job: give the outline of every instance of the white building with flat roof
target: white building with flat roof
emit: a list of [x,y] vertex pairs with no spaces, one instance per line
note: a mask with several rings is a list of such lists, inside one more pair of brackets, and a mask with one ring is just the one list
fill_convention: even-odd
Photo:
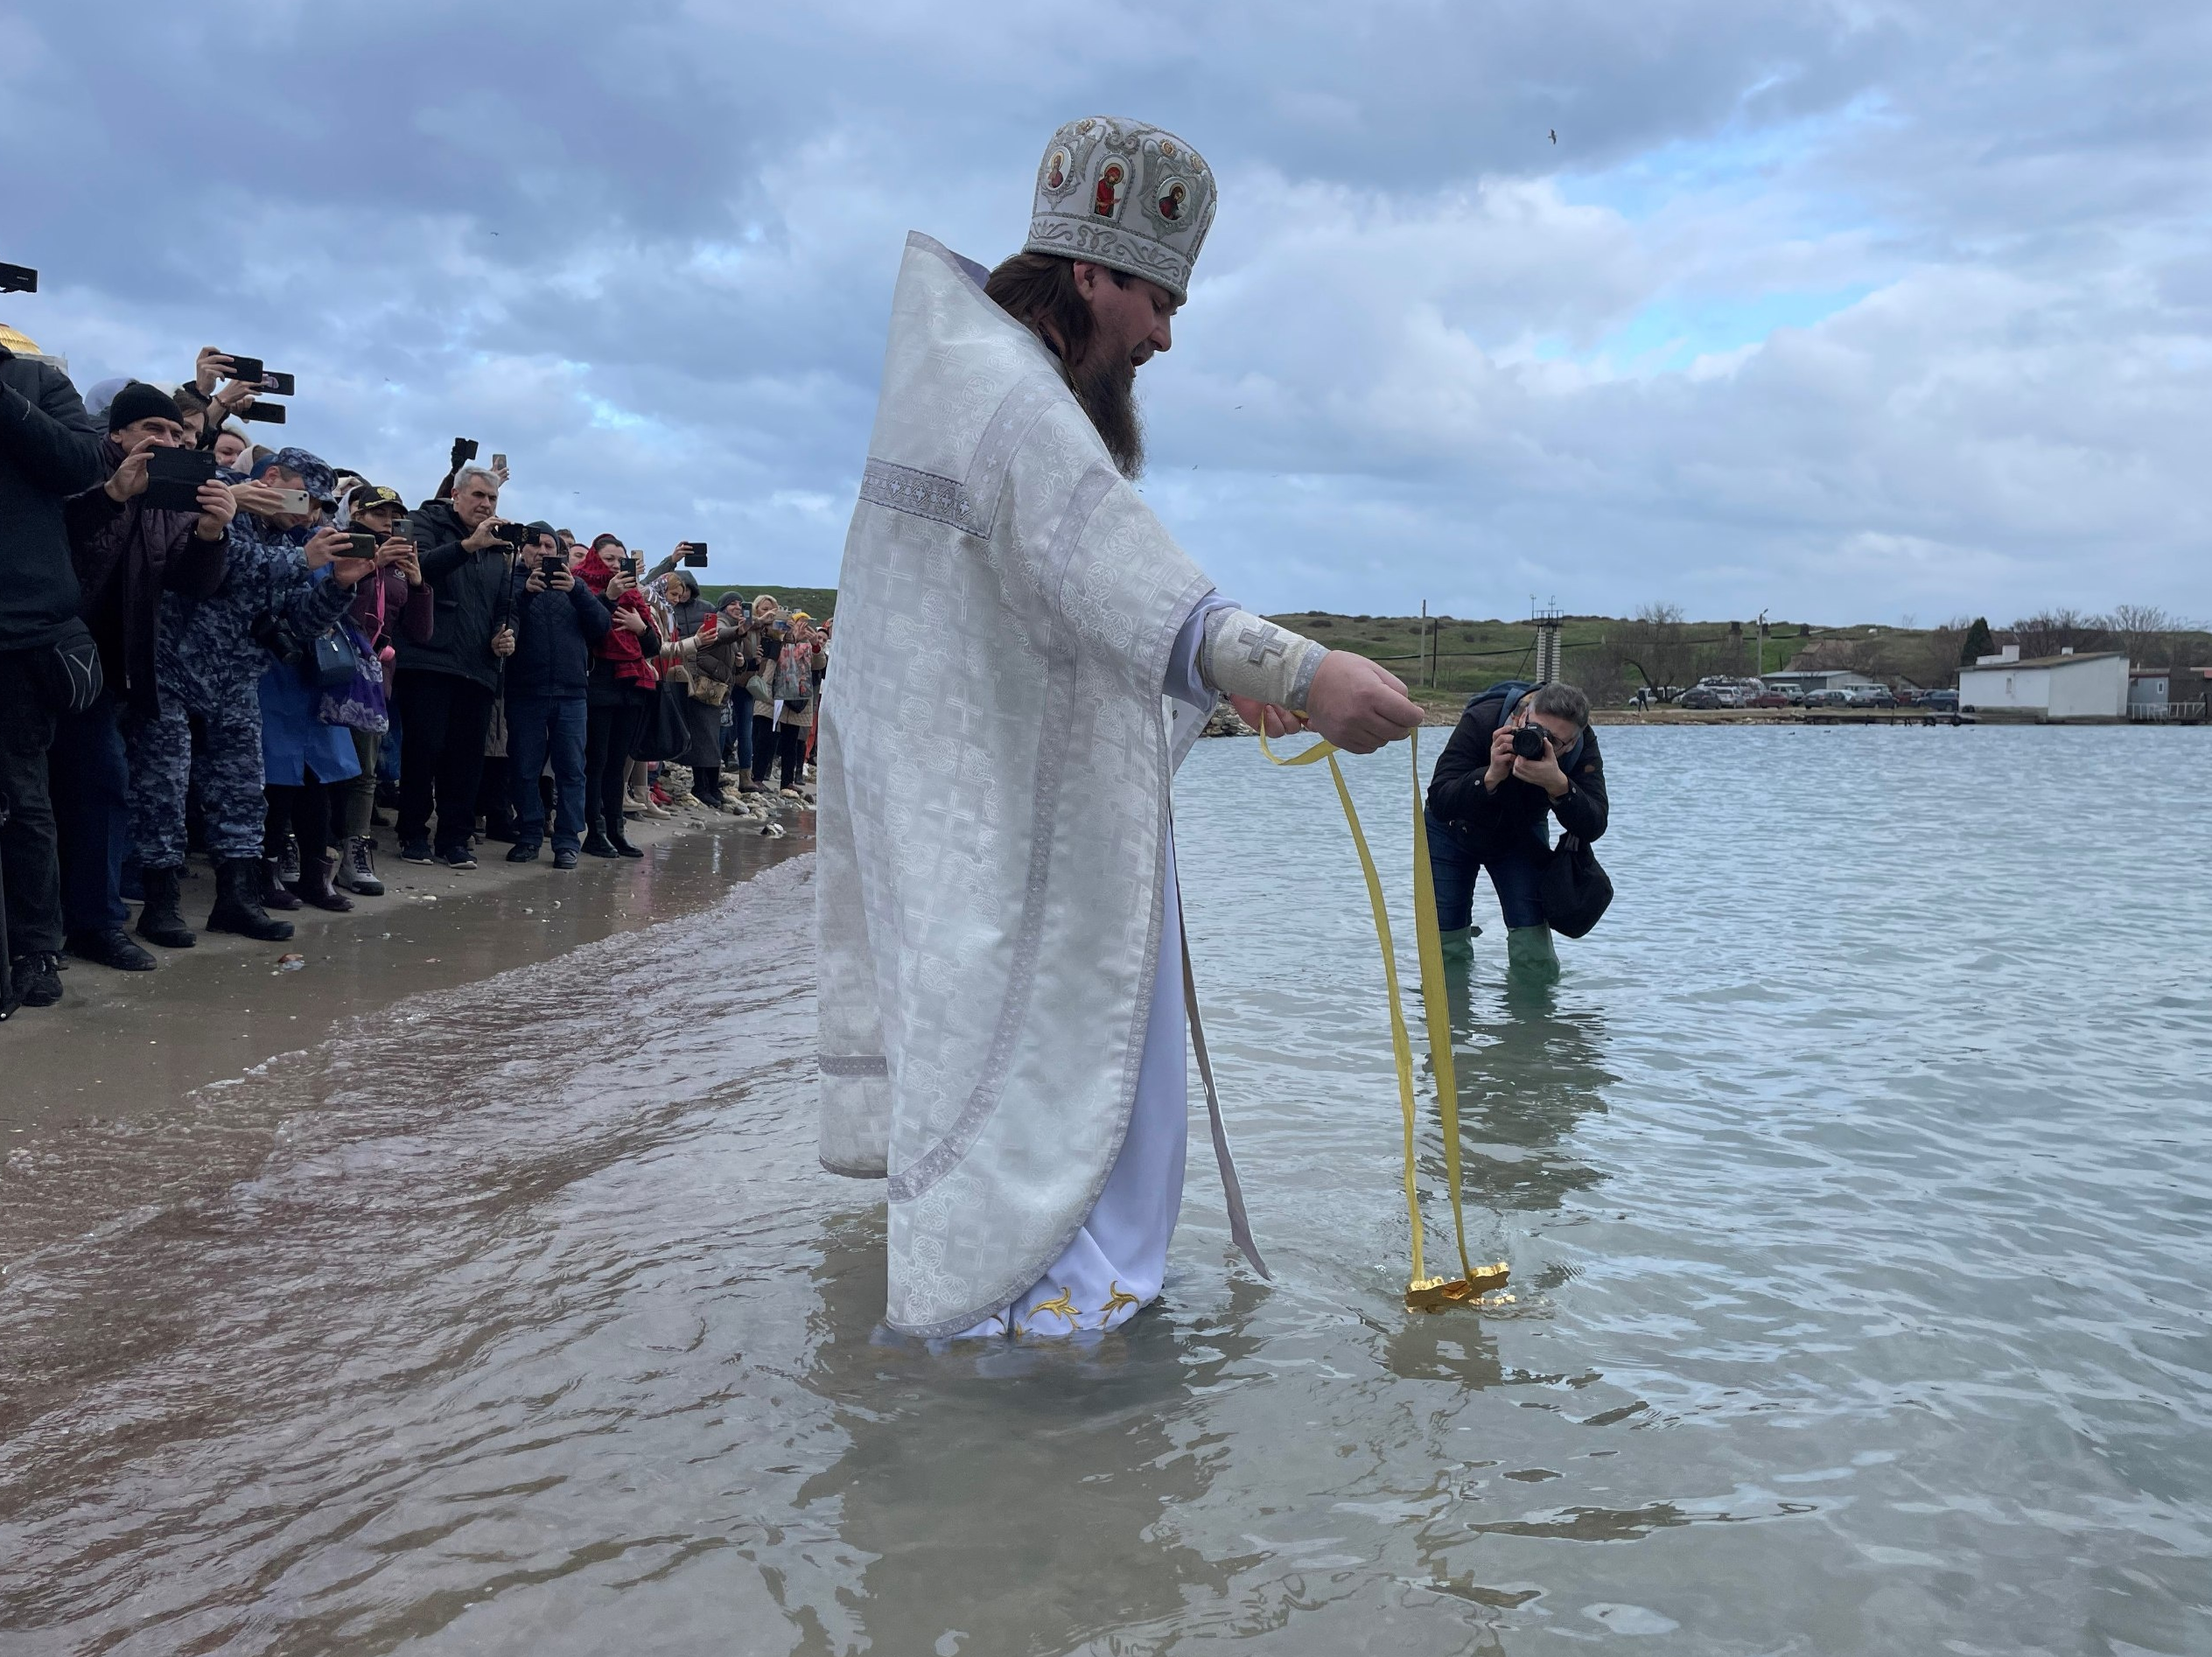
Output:
[[2049,720],[2119,720],[2126,716],[2131,675],[2125,654],[2118,652],[2075,653],[2031,659],[2020,659],[2018,646],[2008,646],[1997,655],[1979,657],[1973,666],[1961,668],[1958,695],[1961,710],[2028,712]]

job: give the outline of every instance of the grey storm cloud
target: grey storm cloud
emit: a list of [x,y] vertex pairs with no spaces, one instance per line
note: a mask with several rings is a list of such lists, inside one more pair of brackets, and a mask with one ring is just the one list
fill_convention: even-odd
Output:
[[1078,113],[1130,113],[1180,131],[1215,165],[1223,204],[1173,351],[1144,374],[1155,506],[1224,587],[1255,605],[1512,614],[1534,593],[1590,611],[1671,598],[1708,616],[1775,610],[1835,620],[2143,602],[2212,617],[2197,447],[2212,360],[2204,83],[2212,32],[2202,8],[1839,4],[1217,6],[587,6],[549,3],[36,8],[0,21],[1,257],[41,266],[46,290],[0,313],[70,360],[80,383],[117,373],[181,379],[200,344],[256,351],[302,381],[290,435],[413,493],[429,489],[457,432],[514,457],[509,509],[659,545],[704,535],[723,579],[831,580],[867,437],[889,286],[905,231],[918,227],[985,261],[1018,245],[1036,156],[1053,125]]

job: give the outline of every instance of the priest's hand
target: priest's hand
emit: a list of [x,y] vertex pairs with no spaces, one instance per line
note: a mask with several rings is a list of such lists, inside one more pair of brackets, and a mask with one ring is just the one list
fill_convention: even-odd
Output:
[[1367,753],[1406,737],[1421,723],[1422,710],[1407,696],[1403,681],[1368,658],[1344,650],[1330,650],[1316,669],[1307,694],[1307,710],[1312,728],[1348,753]]
[[1262,703],[1249,697],[1230,695],[1226,699],[1247,725],[1262,731],[1269,738],[1279,738],[1295,733],[1306,728],[1297,714],[1274,704]]

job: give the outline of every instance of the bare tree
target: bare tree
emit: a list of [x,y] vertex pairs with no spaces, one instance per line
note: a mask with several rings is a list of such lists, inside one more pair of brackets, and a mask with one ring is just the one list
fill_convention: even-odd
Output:
[[2134,666],[2173,666],[2176,645],[2175,635],[2187,630],[2181,619],[2160,606],[2123,604],[2116,606],[2104,622]]
[[1634,617],[1610,631],[1605,648],[1612,676],[1625,688],[1675,689],[1691,683],[1696,676],[1697,647],[1688,640],[1680,605],[1656,601],[1641,606]]
[[2069,607],[2059,607],[2017,620],[2007,629],[2005,642],[2018,644],[2021,657],[2030,659],[2058,655],[2069,649],[2078,653],[2112,647],[2113,639],[2101,618],[2082,613]]

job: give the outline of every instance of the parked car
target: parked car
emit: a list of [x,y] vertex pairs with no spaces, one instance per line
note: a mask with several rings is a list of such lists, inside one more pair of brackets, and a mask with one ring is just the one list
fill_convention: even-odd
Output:
[[1879,709],[1895,709],[1899,704],[1894,694],[1884,687],[1863,688],[1853,694],[1853,705]]
[[1850,694],[1841,689],[1826,689],[1808,692],[1803,699],[1806,707],[1838,707],[1848,705],[1851,700]]
[[1958,692],[1954,689],[1941,689],[1925,692],[1919,699],[1917,705],[1931,712],[1956,712],[1960,709]]
[[1719,708],[1722,704],[1718,694],[1709,687],[1698,686],[1684,693],[1677,705],[1684,709],[1696,710],[1711,710]]
[[1768,690],[1754,696],[1746,705],[1753,708],[1774,709],[1784,708],[1791,704],[1789,697],[1780,690]]

